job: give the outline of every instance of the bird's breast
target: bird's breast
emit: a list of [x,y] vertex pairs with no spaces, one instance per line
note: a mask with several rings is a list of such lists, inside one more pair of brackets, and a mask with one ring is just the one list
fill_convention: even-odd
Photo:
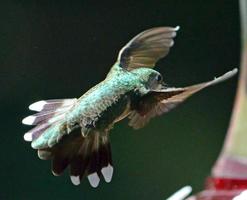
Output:
[[130,108],[130,100],[129,96],[124,94],[115,102],[110,106],[100,113],[100,116],[97,120],[96,124],[96,128],[100,129],[104,129],[123,119],[129,114]]
[[128,101],[127,100],[125,108],[121,114],[117,117],[116,118],[114,121],[114,123],[121,121],[123,119],[129,115],[131,106],[131,102],[129,98]]

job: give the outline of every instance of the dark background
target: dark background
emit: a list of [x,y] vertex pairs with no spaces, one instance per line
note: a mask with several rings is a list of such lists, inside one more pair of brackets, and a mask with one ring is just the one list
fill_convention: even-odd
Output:
[[180,25],[181,28],[175,41],[175,45],[167,57],[159,62],[157,69],[163,74],[168,85],[183,86],[211,79],[239,65],[240,41],[238,1],[193,0],[189,1],[174,0],[146,1],[116,1],[112,2],[92,1],[16,1],[0,1],[0,105],[1,121],[0,144],[1,149],[0,176],[0,199],[23,199],[27,200],[36,199],[89,199],[148,199],[163,200],[176,190],[185,185],[192,185],[194,192],[199,191],[203,186],[204,178],[209,175],[211,167],[219,154],[227,128],[234,99],[237,77],[197,94],[172,112],[154,120],[146,127],[138,131],[133,130],[127,126],[127,120],[117,125],[111,133],[111,140],[115,169],[112,182],[108,184],[102,181],[97,189],[91,188],[86,179],[78,188],[72,185],[66,172],[62,177],[55,177],[51,174],[49,161],[42,161],[37,158],[36,151],[32,150],[29,143],[24,142],[23,135],[30,127],[21,125],[21,119],[31,113],[28,109],[28,105],[38,100],[56,98],[79,97],[91,87],[103,79],[115,60],[119,49],[130,39],[141,31],[151,27],[168,25],[173,26]]

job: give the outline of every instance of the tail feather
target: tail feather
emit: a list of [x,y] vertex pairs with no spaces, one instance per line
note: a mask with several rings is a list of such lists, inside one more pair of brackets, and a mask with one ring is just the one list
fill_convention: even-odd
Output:
[[81,133],[79,129],[77,129],[70,134],[63,137],[59,142],[59,143],[50,148],[38,149],[38,155],[41,159],[46,160],[52,159],[52,173],[56,176],[61,175],[68,166],[71,180],[74,185],[79,185],[81,181],[84,177],[87,177],[92,187],[97,187],[100,181],[100,177],[103,175],[106,182],[110,182],[112,178],[113,172],[111,153],[111,150],[108,136],[97,132],[92,132],[86,137],[82,137]]
[[52,165],[52,173],[56,176],[58,176],[62,174],[65,169],[66,169],[70,162],[70,158],[64,155],[63,155],[59,154],[61,155],[57,155],[53,158]]
[[77,100],[76,98],[73,98],[69,99],[61,99],[43,100],[39,101],[32,104],[29,107],[30,110],[35,111],[41,112],[42,111],[50,111],[57,110],[59,108],[64,108],[69,107],[74,104]]
[[65,135],[57,144],[50,148],[49,148],[53,155],[52,166],[52,171],[54,175],[58,176],[62,174],[63,172],[68,166],[73,159],[74,155],[76,155],[81,145],[81,143],[83,140],[83,139],[79,133],[80,132],[76,132],[69,135]]
[[23,124],[36,125],[36,127],[27,132],[24,136],[24,140],[32,142],[32,147],[38,150],[38,155],[40,159],[47,160],[51,160],[52,164],[52,173],[57,176],[61,175],[66,168],[69,167],[70,177],[73,184],[78,185],[84,177],[87,177],[92,187],[97,187],[100,181],[102,174],[106,182],[110,182],[112,178],[113,172],[110,143],[109,142],[108,133],[94,131],[90,131],[87,137],[83,137],[81,131],[77,126],[76,129],[67,134],[65,115],[76,102],[76,99],[66,99],[62,100],[57,100],[39,101],[29,106],[30,109],[40,112],[23,119]]
[[107,136],[102,136],[101,139],[101,145],[99,149],[100,159],[101,157],[100,164],[103,167],[109,166],[107,165],[110,164],[112,165],[111,149],[110,143],[108,141]]
[[27,132],[24,136],[25,141],[31,141],[35,140],[41,135],[49,128],[53,125],[60,121],[64,119],[65,113],[77,102],[76,98],[72,99],[65,99],[45,100],[39,101],[32,104],[29,107],[30,110],[38,111],[38,113],[29,116],[24,118],[22,121],[23,124],[30,125],[36,125],[36,127]]
[[43,160],[48,160],[52,159],[54,154],[53,153],[50,149],[39,149],[38,152],[38,157]]
[[86,167],[84,166],[87,166],[89,161],[89,158],[85,157],[82,155],[83,156],[78,156],[71,160],[70,165],[70,176],[80,177],[81,173],[82,174],[84,175]]
[[77,152],[74,156],[73,154],[73,159],[71,160],[70,167],[70,174],[71,178],[73,176],[79,177],[80,180],[84,177],[90,161],[90,157],[91,153],[92,143],[88,136],[84,138],[81,136],[80,136],[82,139],[80,145],[77,149],[79,150]]
[[22,123],[28,125],[37,125],[41,123],[45,123],[43,122],[50,123],[48,122],[53,123],[59,120],[64,117],[64,113],[68,110],[66,109],[60,109],[62,110],[50,111],[40,112],[33,115],[28,116],[22,120]]

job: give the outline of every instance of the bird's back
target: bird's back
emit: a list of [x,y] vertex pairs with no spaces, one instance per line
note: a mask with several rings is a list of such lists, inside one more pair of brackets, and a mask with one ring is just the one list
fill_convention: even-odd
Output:
[[79,98],[77,103],[71,110],[68,114],[67,119],[67,123],[73,125],[75,122],[80,124],[81,127],[101,129],[105,129],[113,123],[119,120],[125,116],[122,115],[127,115],[129,109],[130,103],[131,92],[133,91],[134,86],[132,82],[133,77],[126,75],[121,75],[108,78],[103,81],[91,89]]

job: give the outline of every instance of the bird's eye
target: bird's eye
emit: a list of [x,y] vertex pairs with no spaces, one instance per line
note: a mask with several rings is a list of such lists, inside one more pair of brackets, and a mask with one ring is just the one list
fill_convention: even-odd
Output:
[[157,75],[156,78],[157,82],[161,82],[162,80],[162,76],[161,75]]

